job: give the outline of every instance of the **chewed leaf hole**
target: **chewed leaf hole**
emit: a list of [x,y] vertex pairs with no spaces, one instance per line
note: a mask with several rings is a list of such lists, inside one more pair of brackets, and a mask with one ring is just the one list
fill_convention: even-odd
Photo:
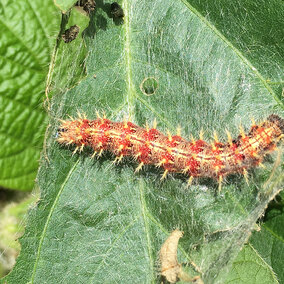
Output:
[[142,82],[140,86],[141,91],[146,95],[149,96],[154,94],[158,88],[158,81],[153,77],[146,77]]

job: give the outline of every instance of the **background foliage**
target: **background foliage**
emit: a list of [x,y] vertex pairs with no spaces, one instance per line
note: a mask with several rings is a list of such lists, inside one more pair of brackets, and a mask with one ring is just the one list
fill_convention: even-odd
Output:
[[[123,1],[124,19],[112,19],[110,11],[110,1],[97,1],[97,7],[84,34],[86,48],[80,36],[68,45],[60,42],[60,33],[75,23],[81,27],[81,33],[88,22],[88,16],[75,9],[61,17],[52,3],[33,2],[33,6],[24,0],[10,5],[1,0],[2,25],[6,27],[3,40],[7,46],[1,50],[3,77],[1,92],[3,146],[1,163],[2,185],[10,188],[31,189],[40,147],[40,139],[45,127],[45,116],[38,104],[43,100],[44,80],[47,74],[47,86],[54,98],[48,105],[50,120],[38,179],[42,198],[30,212],[25,235],[21,240],[22,252],[12,273],[5,279],[10,283],[38,282],[45,278],[47,283],[76,282],[133,282],[145,283],[159,281],[157,262],[159,249],[169,232],[177,227],[185,232],[179,251],[180,261],[188,264],[190,273],[194,275],[201,271],[205,283],[231,282],[238,283],[283,283],[283,195],[279,196],[263,220],[260,232],[255,232],[248,243],[237,257],[227,279],[226,273],[238,252],[247,240],[268,203],[283,186],[283,176],[277,155],[265,162],[268,168],[252,171],[248,187],[241,177],[229,177],[220,194],[216,194],[216,184],[208,180],[200,181],[187,190],[183,177],[174,176],[163,182],[159,181],[160,172],[150,167],[137,176],[133,172],[134,164],[129,160],[118,166],[111,166],[112,157],[106,155],[100,160],[91,161],[88,153],[72,157],[70,150],[59,147],[55,141],[58,118],[66,118],[68,114],[75,116],[78,110],[93,118],[95,109],[104,111],[116,121],[130,115],[135,122],[142,125],[156,117],[162,130],[174,130],[181,123],[185,137],[190,133],[196,136],[202,127],[208,140],[215,129],[225,139],[225,126],[237,135],[240,120],[248,128],[250,116],[260,119],[273,112],[283,116],[282,92],[283,78],[283,10],[278,2],[228,1],[164,1]],[[69,6],[59,1],[55,4],[66,12]],[[149,77],[154,86],[144,84]],[[88,53],[85,65],[83,60]]]
[[1,46],[0,51],[1,77],[0,84],[1,128],[0,141],[1,145],[0,156],[0,185],[6,188],[24,190],[28,190],[32,189],[38,168],[38,162],[42,147],[43,135],[46,127],[47,117],[41,106],[44,98],[45,80],[52,51],[54,47],[54,42],[60,21],[56,8],[46,1],[42,3],[39,1],[9,1],[1,0],[0,7]]

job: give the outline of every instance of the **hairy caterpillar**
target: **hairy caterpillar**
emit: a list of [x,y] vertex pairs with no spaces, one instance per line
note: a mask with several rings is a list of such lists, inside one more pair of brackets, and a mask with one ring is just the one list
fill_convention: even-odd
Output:
[[91,147],[94,151],[93,158],[96,154],[100,155],[105,150],[110,151],[116,155],[116,161],[120,161],[125,156],[133,156],[139,163],[136,171],[140,170],[144,165],[150,164],[163,167],[165,171],[162,178],[165,178],[168,172],[174,172],[183,173],[189,175],[189,185],[195,177],[209,177],[218,180],[220,186],[224,177],[231,174],[240,173],[247,177],[247,170],[254,167],[261,166],[264,156],[273,151],[276,147],[278,142],[283,138],[284,128],[284,120],[273,113],[262,123],[252,125],[250,130],[247,135],[241,127],[240,134],[234,141],[228,131],[228,143],[221,143],[216,136],[212,143],[208,143],[201,139],[197,140],[188,141],[184,139],[179,135],[165,135],[156,129],[156,122],[151,129],[147,125],[145,129],[136,125],[129,121],[119,122],[114,122],[104,117],[99,117],[93,121],[79,115],[79,119],[61,120],[61,125],[58,131],[59,136],[57,140],[60,144],[68,145],[72,144],[76,145],[75,153],[78,150],[82,151],[85,146]]

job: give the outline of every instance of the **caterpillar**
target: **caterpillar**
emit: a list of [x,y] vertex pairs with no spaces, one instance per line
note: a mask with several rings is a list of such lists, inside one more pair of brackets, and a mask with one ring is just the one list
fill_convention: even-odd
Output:
[[61,120],[61,124],[58,130],[58,143],[66,145],[74,144],[76,148],[74,152],[81,151],[87,146],[93,149],[94,153],[92,157],[96,155],[101,155],[103,151],[109,151],[116,155],[115,162],[119,162],[125,156],[132,156],[140,163],[135,171],[139,171],[144,165],[154,165],[164,168],[162,179],[166,177],[169,172],[183,173],[189,176],[188,184],[190,184],[195,177],[208,177],[217,180],[220,186],[225,176],[238,173],[243,174],[247,180],[248,169],[261,166],[265,156],[275,150],[278,144],[283,137],[284,129],[284,120],[277,115],[272,114],[264,122],[257,124],[253,123],[249,132],[246,134],[242,127],[240,127],[240,134],[236,139],[232,139],[231,135],[227,130],[228,142],[224,143],[220,142],[216,134],[213,141],[209,144],[201,138],[197,140],[193,139],[189,141],[181,137],[179,133],[172,135],[169,133],[166,135],[157,130],[155,120],[151,128],[147,125],[143,128],[129,121],[115,122],[103,117],[98,116],[96,120],[90,120],[79,115],[79,119]]

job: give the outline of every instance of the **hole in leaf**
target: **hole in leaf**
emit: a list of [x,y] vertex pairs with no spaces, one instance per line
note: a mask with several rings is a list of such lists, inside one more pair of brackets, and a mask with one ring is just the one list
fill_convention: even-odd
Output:
[[158,88],[158,81],[153,77],[148,77],[143,80],[140,86],[141,91],[146,95],[149,96],[154,94]]

